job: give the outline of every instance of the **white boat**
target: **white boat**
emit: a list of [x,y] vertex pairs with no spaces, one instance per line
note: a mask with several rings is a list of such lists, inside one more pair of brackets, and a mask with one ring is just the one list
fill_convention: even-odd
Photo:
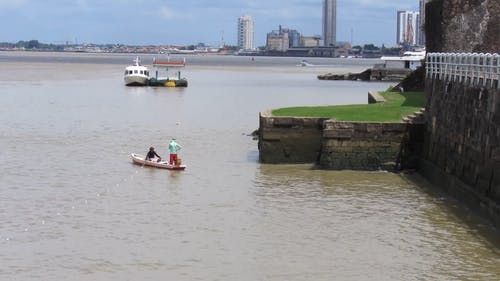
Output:
[[303,60],[296,66],[305,67],[307,67],[316,66],[312,64],[305,60]]
[[424,61],[426,56],[426,51],[421,51],[415,52],[407,51],[402,56],[398,57],[394,57],[386,56],[380,58],[385,61],[384,66],[386,68],[393,68],[406,69],[415,70],[422,65],[422,61]]
[[125,68],[124,79],[126,86],[144,86],[148,85],[149,79],[149,71],[147,67],[140,64],[140,61],[138,57],[134,60],[134,65],[130,65]]
[[172,165],[167,162],[169,161],[160,161],[160,162],[153,160],[145,160],[146,156],[133,153],[129,156],[131,156],[133,163],[138,165],[147,166],[164,169],[173,170],[182,170],[186,169],[187,166],[182,164],[178,165]]

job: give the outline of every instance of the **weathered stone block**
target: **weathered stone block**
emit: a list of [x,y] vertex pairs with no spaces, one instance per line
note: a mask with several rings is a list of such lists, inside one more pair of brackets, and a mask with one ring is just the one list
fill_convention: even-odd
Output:
[[354,130],[352,129],[329,129],[324,131],[323,136],[327,138],[338,139],[348,139],[352,138],[354,134]]
[[383,123],[382,126],[382,130],[384,133],[389,132],[403,133],[406,132],[406,131],[409,126],[409,124],[401,123]]
[[[489,197],[493,199],[496,203],[500,202],[500,173],[496,172],[496,173],[493,174],[493,176],[491,184],[489,193]],[[494,166],[497,172],[500,170],[500,163],[497,163],[499,164]]]
[[357,123],[353,123],[353,127],[357,134],[366,133],[367,131],[368,123],[362,122],[355,122]]
[[280,132],[278,132],[270,130],[264,129],[266,130],[262,130],[261,135],[261,140],[269,141],[274,140],[279,140],[282,138],[283,134]]
[[369,104],[378,103],[383,103],[387,101],[385,99],[379,92],[375,91],[370,91],[368,94],[368,102]]
[[338,147],[337,146],[336,151],[344,153],[353,152],[354,150],[354,148],[350,146],[344,146],[342,147]]
[[333,127],[331,128],[336,129],[354,129],[354,123],[352,122],[334,122],[332,123]]
[[299,126],[303,124],[303,119],[301,118],[293,118],[283,117],[281,118],[274,118],[274,127],[297,126]]
[[336,119],[320,118],[303,118],[303,126],[306,127],[311,128],[315,128],[319,130],[322,130],[323,128],[323,124],[325,121],[326,120],[334,120]]
[[375,135],[373,136],[377,136],[377,135],[382,133],[382,124],[380,123],[368,123],[367,126],[367,131]]
[[[495,161],[500,161],[500,147],[492,147],[491,150],[491,159]],[[500,144],[498,144],[496,145],[500,145]]]

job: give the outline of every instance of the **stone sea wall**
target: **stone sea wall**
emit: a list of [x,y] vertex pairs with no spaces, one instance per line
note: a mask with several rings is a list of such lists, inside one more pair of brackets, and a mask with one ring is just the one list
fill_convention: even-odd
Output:
[[409,69],[378,67],[374,67],[364,71],[360,73],[355,73],[339,74],[329,73],[316,76],[320,80],[340,80],[363,81],[400,81],[413,72]]
[[260,112],[259,143],[259,158],[262,163],[313,163],[317,161],[321,152],[323,123],[327,118],[308,118],[286,117],[273,117],[270,112]]
[[319,166],[328,169],[340,170],[344,169],[361,170],[376,170],[380,169],[389,170],[395,170],[401,161],[401,156],[410,124],[404,123],[379,123],[357,122],[339,122],[332,120],[327,120],[324,124],[322,149]]
[[312,163],[323,169],[341,170],[345,169],[354,170],[393,170],[400,167],[415,168],[415,149],[419,147],[418,143],[422,141],[422,125],[403,123],[377,123],[355,122],[339,122],[332,119],[320,118],[286,117],[274,117],[268,112],[262,112],[260,116],[259,141],[259,153],[261,162],[274,164],[285,163],[295,164],[300,163]]
[[429,102],[426,109],[427,124],[425,134],[425,143],[423,153],[423,158],[420,164],[420,171],[424,176],[471,206],[482,211],[500,225],[500,90],[495,88],[473,87],[457,82],[448,82],[435,79],[426,79],[426,92],[429,96]]
[[[425,80],[425,91],[429,98],[426,113],[425,143],[419,165],[419,172],[433,183],[491,219],[500,227],[500,91],[495,83],[482,83],[481,77],[489,77],[476,71],[480,83],[470,83],[473,78],[467,77],[450,78],[450,75],[433,75]],[[426,4],[425,27],[427,52],[461,53],[498,53],[500,45],[500,7],[499,0],[433,0]],[[471,75],[469,71],[464,75]]]

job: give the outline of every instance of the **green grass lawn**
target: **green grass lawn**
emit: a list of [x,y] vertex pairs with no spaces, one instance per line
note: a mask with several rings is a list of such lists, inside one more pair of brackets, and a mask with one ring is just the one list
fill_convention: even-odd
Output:
[[379,92],[386,99],[385,103],[354,105],[328,106],[302,107],[294,107],[277,109],[272,111],[273,116],[319,117],[326,118],[334,118],[339,121],[351,121],[386,122],[401,122],[403,117],[410,115],[414,112],[425,106],[426,102],[426,98],[423,92],[408,92],[404,93],[388,92]]

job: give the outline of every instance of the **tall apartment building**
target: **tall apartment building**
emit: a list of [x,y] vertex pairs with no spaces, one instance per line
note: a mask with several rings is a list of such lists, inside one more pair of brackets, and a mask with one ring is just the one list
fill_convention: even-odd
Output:
[[418,45],[418,40],[420,33],[420,19],[419,12],[411,11],[397,11],[397,44],[412,45]]
[[334,46],[336,42],[336,0],[324,0],[323,7],[323,34],[324,46]]
[[250,16],[241,16],[238,20],[238,46],[240,49],[247,50],[253,50],[255,49],[254,44],[254,22],[252,17]]

